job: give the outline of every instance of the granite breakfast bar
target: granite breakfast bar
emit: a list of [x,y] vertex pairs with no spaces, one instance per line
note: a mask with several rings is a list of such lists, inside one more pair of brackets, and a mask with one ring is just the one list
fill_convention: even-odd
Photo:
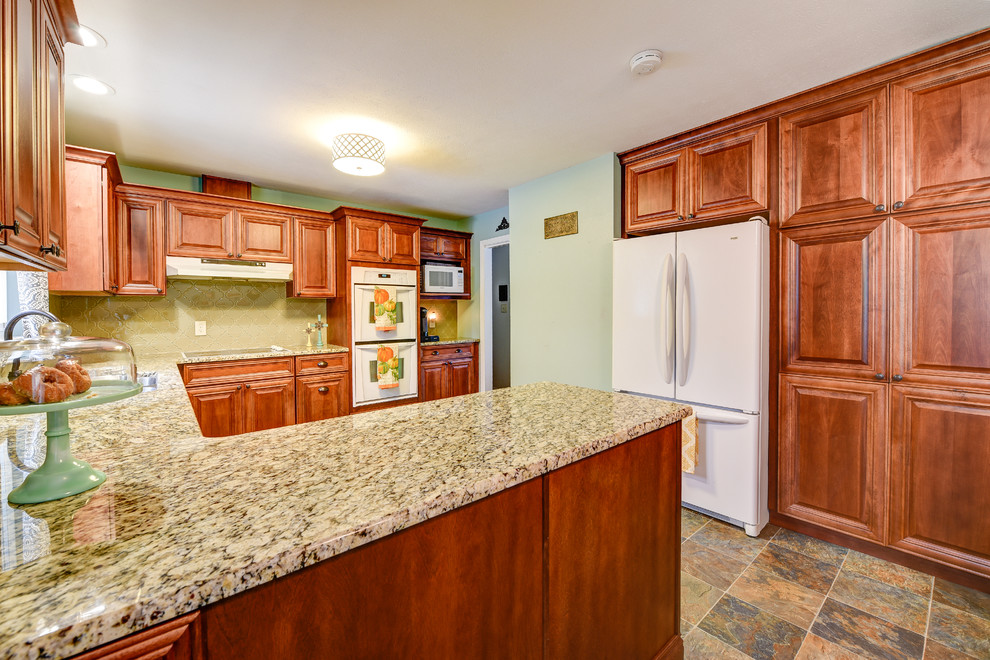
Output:
[[676,404],[556,384],[541,383],[224,438],[201,436],[172,357],[140,359],[139,368],[159,370],[159,388],[125,401],[72,413],[73,453],[109,474],[101,487],[60,501],[15,508],[6,503],[6,494],[44,455],[43,427],[30,417],[5,418],[2,437],[8,443],[0,464],[4,497],[0,584],[0,655],[12,658],[69,657],[100,646],[95,652],[167,644],[178,657],[209,657],[591,657],[606,644],[617,657],[680,657],[678,597],[680,420],[688,410]]

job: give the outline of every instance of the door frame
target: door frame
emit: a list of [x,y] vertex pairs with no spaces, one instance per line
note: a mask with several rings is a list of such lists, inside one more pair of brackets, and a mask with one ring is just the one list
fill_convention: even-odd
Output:
[[510,236],[507,231],[506,234],[488,239],[479,242],[481,267],[481,275],[479,297],[481,308],[481,328],[479,364],[479,391],[491,391],[493,384],[493,320],[491,288],[493,277],[493,265],[492,250],[497,247],[510,244]]

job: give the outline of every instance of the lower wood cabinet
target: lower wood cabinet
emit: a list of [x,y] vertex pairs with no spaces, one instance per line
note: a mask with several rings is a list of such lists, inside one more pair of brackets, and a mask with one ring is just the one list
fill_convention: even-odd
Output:
[[85,653],[75,656],[74,660],[199,660],[203,657],[202,648],[201,614],[197,611],[158,625]]
[[349,414],[350,408],[350,379],[348,371],[325,375],[301,376],[296,378],[295,402],[296,406],[296,423],[302,423],[321,420]]
[[478,392],[478,366],[475,351],[476,343],[463,343],[434,346],[424,346],[420,348],[420,401],[428,401]]
[[191,388],[187,390],[195,413],[204,436],[217,437],[256,431],[295,424],[295,406],[294,379],[290,378]]

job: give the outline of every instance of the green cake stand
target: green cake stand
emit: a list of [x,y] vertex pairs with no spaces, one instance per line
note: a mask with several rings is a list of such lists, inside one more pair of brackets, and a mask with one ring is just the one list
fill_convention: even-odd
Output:
[[93,381],[91,388],[85,392],[71,396],[62,402],[47,404],[28,404],[0,407],[0,416],[47,413],[47,453],[44,463],[26,477],[23,483],[9,494],[8,502],[12,504],[31,504],[52,501],[80,493],[98,486],[106,480],[106,474],[72,455],[70,447],[70,433],[68,410],[104,404],[128,398],[142,392],[142,385],[120,380]]

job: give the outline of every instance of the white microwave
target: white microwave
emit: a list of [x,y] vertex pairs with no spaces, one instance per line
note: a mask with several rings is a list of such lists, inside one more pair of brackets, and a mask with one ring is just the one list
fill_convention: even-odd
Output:
[[427,263],[422,265],[422,293],[464,293],[464,275],[463,268],[454,266]]

